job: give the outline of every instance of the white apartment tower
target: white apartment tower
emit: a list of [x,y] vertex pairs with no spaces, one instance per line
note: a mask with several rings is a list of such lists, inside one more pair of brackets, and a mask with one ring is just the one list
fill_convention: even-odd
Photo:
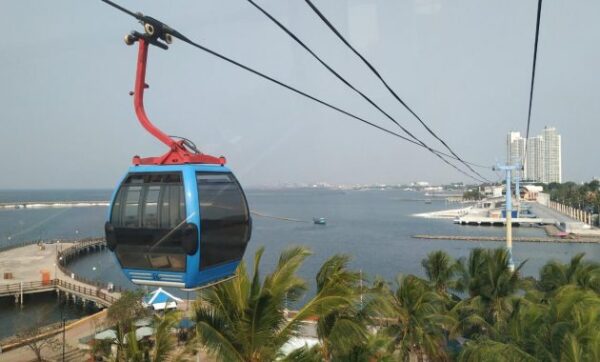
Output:
[[[555,127],[545,127],[541,135],[529,138],[525,148],[525,140],[519,132],[509,132],[507,139],[507,163],[512,164],[524,161],[524,171],[521,177],[528,180],[545,183],[558,182],[562,182],[561,141],[561,136],[557,134]],[[526,151],[526,157],[523,156]]]
[[543,182],[548,183],[555,182],[562,183],[561,143],[561,136],[556,131],[555,127],[545,127],[542,134],[544,142],[544,173]]
[[[520,132],[511,131],[508,135],[507,140],[507,163],[510,164],[523,163],[524,159],[523,155],[525,151],[525,139],[521,136]],[[525,175],[520,171],[517,172],[520,178],[525,178]]]
[[526,177],[528,180],[532,180],[540,182],[543,182],[545,176],[544,175],[545,166],[544,157],[544,145],[545,145],[543,136],[530,137],[527,143],[527,154],[525,170]]

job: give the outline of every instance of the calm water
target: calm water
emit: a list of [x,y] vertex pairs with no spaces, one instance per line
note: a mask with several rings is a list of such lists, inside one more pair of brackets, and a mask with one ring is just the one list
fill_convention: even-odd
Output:
[[71,304],[58,303],[56,292],[50,292],[24,296],[24,305],[22,307],[14,302],[14,298],[10,297],[0,298],[0,339],[12,336],[19,331],[30,327],[39,325],[41,326],[61,322],[61,316],[68,320],[77,319],[93,311],[87,307],[78,306]]
[[[473,247],[500,247],[502,242],[476,242],[411,239],[413,234],[474,235],[503,235],[504,229],[495,227],[457,226],[450,221],[416,218],[411,214],[456,207],[456,204],[446,205],[444,201],[434,201],[430,204],[405,199],[424,198],[420,194],[398,190],[378,191],[354,191],[342,192],[316,189],[295,189],[270,191],[248,190],[247,195],[251,209],[265,214],[288,217],[308,221],[304,223],[288,222],[255,216],[253,235],[245,257],[250,262],[258,247],[266,246],[262,265],[265,272],[276,264],[280,252],[290,245],[305,245],[314,252],[302,268],[301,275],[312,281],[317,270],[325,259],[338,252],[352,255],[352,266],[371,276],[380,275],[390,280],[398,273],[422,274],[420,262],[430,251],[442,249],[456,257],[466,256]],[[106,207],[0,210],[0,244],[35,239],[63,238],[68,239],[87,236],[102,236]],[[524,270],[524,274],[537,276],[539,267],[551,258],[566,261],[579,252],[585,252],[590,259],[600,260],[600,245],[567,244],[515,243],[514,254],[517,262],[527,260]],[[132,286],[121,273],[110,252],[91,255],[70,265],[75,273],[125,286]],[[74,200],[107,200],[111,193],[107,191],[68,191],[0,192],[0,202],[17,201]],[[513,228],[516,236],[545,236],[540,228]],[[327,226],[313,225],[312,216],[327,217]],[[0,325],[4,319],[0,311]]]

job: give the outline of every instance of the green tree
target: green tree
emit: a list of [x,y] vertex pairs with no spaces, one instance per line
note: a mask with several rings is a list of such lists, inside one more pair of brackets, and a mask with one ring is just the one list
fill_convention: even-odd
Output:
[[597,361],[600,356],[600,347],[598,343],[600,339],[598,327],[600,323],[600,297],[594,292],[582,289],[574,285],[566,285],[558,290],[550,300],[544,314],[543,323],[535,335],[535,355],[542,359],[549,360],[572,361]]
[[367,338],[366,315],[361,313],[360,298],[364,297],[361,290],[361,274],[355,271],[348,270],[349,257],[345,255],[335,255],[324,262],[316,276],[317,294],[324,293],[334,294],[344,298],[344,303],[340,303],[337,308],[320,308],[316,309],[317,325],[317,334],[320,341],[321,357],[327,362],[337,356],[342,356],[347,354],[356,346],[364,344]]
[[480,200],[484,198],[484,195],[480,192],[478,188],[473,188],[475,189],[470,189],[464,192],[463,195],[463,199],[468,200]]
[[444,329],[444,322],[446,322],[444,306],[444,299],[432,289],[426,281],[412,275],[397,277],[397,290],[390,295],[391,321],[387,331],[393,338],[401,359],[406,361],[410,360],[411,355],[416,357],[418,361],[424,361],[426,356],[428,360],[447,360],[446,341]]
[[537,359],[523,351],[514,345],[509,343],[504,343],[488,339],[468,341],[461,351],[457,359],[460,362],[477,362],[481,361],[500,362],[512,362],[516,361],[529,362],[537,361]]
[[438,293],[445,296],[448,292],[448,289],[458,289],[459,287],[457,280],[460,270],[460,265],[444,251],[435,251],[428,254],[427,258],[423,259],[421,263],[428,279],[432,284]]
[[261,281],[259,266],[264,250],[262,247],[255,253],[253,275],[249,276],[243,263],[239,266],[235,278],[203,291],[196,302],[195,311],[196,329],[200,342],[220,361],[246,361],[253,362],[274,360],[280,354],[280,349],[292,336],[296,336],[304,321],[318,313],[326,314],[348,303],[346,297],[337,295],[338,291],[326,288],[307,301],[294,316],[286,317],[285,312],[286,302],[296,303],[303,295],[306,290],[306,282],[295,274],[310,253],[306,248],[299,247],[286,250],[282,253],[274,270]]
[[506,326],[507,320],[513,311],[515,303],[519,299],[515,294],[520,290],[522,285],[519,273],[525,262],[521,263],[513,272],[509,266],[509,253],[503,248],[493,250],[476,248],[472,250],[466,266],[461,262],[463,275],[459,284],[469,292],[469,298],[458,303],[453,309],[457,323],[453,331],[453,336],[461,333],[467,337],[473,334],[492,335]]
[[557,261],[550,261],[543,266],[540,271],[539,289],[547,293],[551,293],[563,286],[571,284],[600,293],[600,264],[592,262],[588,262],[583,260],[585,253],[579,253],[572,258],[569,264],[564,264]]
[[115,344],[117,345],[116,360],[121,361],[127,360],[126,342],[128,334],[133,331],[135,338],[135,329],[134,322],[149,315],[149,311],[142,304],[143,290],[137,290],[135,291],[123,291],[119,299],[108,308],[107,315],[108,322],[115,326],[117,338]]
[[393,351],[392,340],[388,337],[380,334],[376,336],[369,333],[368,326],[376,326],[386,311],[385,303],[387,295],[385,285],[381,280],[377,280],[372,286],[368,286],[361,273],[348,269],[349,255],[334,255],[323,264],[316,276],[317,293],[334,294],[344,298],[346,302],[341,304],[336,308],[323,312],[317,308],[317,333],[320,343],[315,349],[319,351],[321,359],[327,361],[357,361],[368,355],[383,359]]

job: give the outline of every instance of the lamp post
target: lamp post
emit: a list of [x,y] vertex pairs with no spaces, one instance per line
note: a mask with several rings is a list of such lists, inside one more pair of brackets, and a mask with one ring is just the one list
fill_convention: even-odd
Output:
[[64,303],[61,301],[60,290],[58,294],[59,300],[60,312],[60,316],[62,331],[62,361],[64,362],[65,360],[65,328],[64,307]]
[[[66,361],[65,360],[65,323],[65,319],[64,317],[61,317],[62,321],[62,358],[62,362]],[[61,316],[62,316],[62,312],[61,311]]]

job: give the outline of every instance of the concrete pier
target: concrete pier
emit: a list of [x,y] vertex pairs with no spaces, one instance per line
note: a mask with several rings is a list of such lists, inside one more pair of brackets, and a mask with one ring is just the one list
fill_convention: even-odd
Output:
[[73,278],[71,274],[67,273],[60,267],[58,257],[61,247],[64,256],[70,248],[77,248],[78,243],[62,243],[60,244],[50,244],[30,245],[5,251],[0,254],[0,292],[0,296],[14,296],[16,302],[23,304],[23,295],[45,292],[56,290],[64,292],[74,300],[78,298],[93,301],[107,307],[113,301],[119,298],[119,294],[83,282]]

